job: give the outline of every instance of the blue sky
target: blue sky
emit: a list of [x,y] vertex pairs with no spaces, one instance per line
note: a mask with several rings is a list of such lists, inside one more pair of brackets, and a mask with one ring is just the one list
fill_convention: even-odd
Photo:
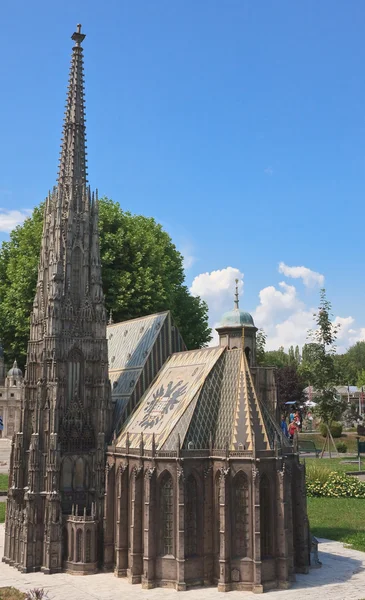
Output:
[[[299,275],[287,267],[306,267],[322,276],[337,317],[350,320],[343,324],[343,347],[365,336],[363,223],[365,190],[365,47],[364,42],[365,4],[356,0],[338,1],[210,0],[78,1],[64,0],[62,4],[35,0],[31,2],[2,0],[1,73],[2,78],[0,169],[0,230],[8,228],[41,201],[55,182],[71,46],[70,38],[77,22],[82,22],[84,33],[89,177],[91,185],[132,212],[155,216],[164,226],[187,258],[187,282],[210,302],[212,324],[231,301],[233,278],[244,274],[244,295],[240,304],[254,313],[258,325],[266,327],[274,343],[304,342],[307,319],[318,300],[318,290],[323,279]],[[9,236],[2,230],[0,241]]]

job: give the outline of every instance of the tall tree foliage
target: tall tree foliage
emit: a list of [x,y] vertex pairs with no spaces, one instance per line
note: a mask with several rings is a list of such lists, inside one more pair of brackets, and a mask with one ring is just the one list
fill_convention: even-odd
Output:
[[[192,296],[184,282],[183,258],[174,245],[170,237],[154,219],[124,212],[117,202],[104,198],[99,201],[99,221],[103,284],[107,311],[112,309],[114,321],[120,321],[170,309],[189,349],[206,345],[211,339],[207,306],[199,297]],[[35,292],[43,217],[43,204],[35,209],[31,217],[11,232],[10,242],[3,242],[0,251],[0,333],[8,360],[15,356],[24,365],[29,329],[29,319]]]
[[309,357],[303,351],[303,360],[310,361],[311,379],[311,383],[318,392],[318,406],[317,411],[325,423],[330,423],[332,419],[339,418],[345,407],[343,403],[336,398],[336,391],[334,387],[336,376],[334,357],[336,350],[335,344],[339,328],[331,320],[331,304],[327,299],[325,290],[323,288],[320,293],[320,301],[318,312],[314,315],[315,327],[307,334],[311,342]]
[[304,391],[304,385],[296,367],[293,365],[289,365],[278,368],[275,375],[276,377],[278,400],[284,409],[284,403],[293,401],[300,402],[304,400],[303,389]]

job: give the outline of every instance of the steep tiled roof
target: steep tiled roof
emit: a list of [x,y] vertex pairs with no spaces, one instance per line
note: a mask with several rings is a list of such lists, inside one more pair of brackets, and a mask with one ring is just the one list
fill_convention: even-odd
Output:
[[149,355],[161,329],[168,315],[168,311],[135,319],[108,326],[107,330],[109,365],[109,376],[112,386],[112,396],[113,400],[118,402],[117,413],[121,413],[124,403],[128,400],[134,389]]
[[143,442],[146,449],[152,449],[152,435],[158,450],[174,450],[179,442],[183,448],[188,448],[190,443],[195,449],[208,448],[211,439],[216,448],[224,448],[228,445],[229,449],[254,451],[268,450],[274,447],[275,439],[280,443],[281,433],[280,428],[257,397],[246,356],[241,350],[228,350],[222,347],[217,347],[173,354],[163,367],[158,376],[146,392],[137,408],[123,427],[117,442],[118,447],[126,447],[128,438],[130,447],[138,448],[143,433]]

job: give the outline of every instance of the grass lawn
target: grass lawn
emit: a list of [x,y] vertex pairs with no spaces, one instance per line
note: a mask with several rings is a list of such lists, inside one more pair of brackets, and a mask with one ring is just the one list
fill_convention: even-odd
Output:
[[12,587],[1,587],[0,590],[0,600],[21,600],[25,599],[26,595],[26,594],[21,592],[18,590]]
[[[357,444],[356,433],[347,432],[342,434],[341,438],[333,438],[336,445],[340,442],[344,442],[347,446],[347,452],[352,453],[357,453]],[[299,435],[299,439],[313,441],[318,449],[322,450],[325,440],[319,433],[303,433]],[[360,437],[360,441],[365,441],[365,437]],[[331,452],[332,450],[332,443],[331,445]]]
[[321,537],[342,542],[351,545],[351,547],[357,550],[365,551],[365,504],[364,500],[355,498],[312,498],[307,498],[308,514],[312,533],[317,537]]
[[[6,503],[4,502],[0,502],[0,523],[4,523],[5,521],[5,517]],[[0,600],[1,600],[1,596],[0,595]]]
[[[305,461],[306,467],[311,466],[328,468],[331,471],[343,472],[354,471],[358,471],[358,461],[352,463],[344,462],[342,461],[355,460],[355,459],[349,459],[344,456],[340,458],[330,458],[332,459],[324,458],[305,458],[305,455],[300,455],[301,462]],[[365,470],[365,457],[363,457],[361,461],[361,470]]]
[[[0,474],[0,491],[7,491],[8,489],[8,480],[9,478],[7,474]],[[0,599],[1,600],[1,597]]]

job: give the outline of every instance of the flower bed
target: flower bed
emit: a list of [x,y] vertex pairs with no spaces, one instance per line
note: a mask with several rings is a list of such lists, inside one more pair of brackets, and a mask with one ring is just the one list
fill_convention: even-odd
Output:
[[333,472],[329,472],[325,481],[323,477],[319,478],[311,477],[307,479],[307,495],[310,497],[324,497],[341,498],[345,497],[350,498],[365,498],[365,483],[352,476],[349,476],[343,473]]

